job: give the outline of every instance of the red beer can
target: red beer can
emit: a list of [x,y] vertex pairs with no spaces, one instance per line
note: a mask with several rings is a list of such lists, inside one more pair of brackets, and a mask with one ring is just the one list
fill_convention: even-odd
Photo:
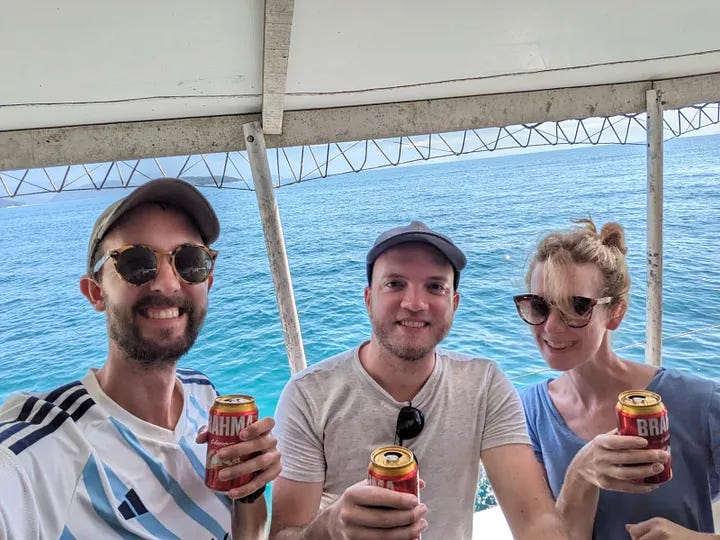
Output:
[[208,488],[223,493],[246,484],[252,479],[252,473],[228,480],[221,480],[218,475],[220,470],[229,466],[237,464],[240,460],[235,459],[223,460],[217,456],[217,452],[226,446],[239,442],[239,432],[258,420],[258,410],[254,398],[247,395],[227,395],[217,397],[209,413],[207,453],[205,483]]
[[419,497],[418,466],[412,451],[404,447],[396,446],[386,446],[374,450],[371,454],[368,470],[368,484],[390,489],[395,491],[413,494]]
[[[622,435],[640,436],[648,441],[647,449],[661,449],[670,452],[670,437],[668,412],[659,394],[645,390],[629,390],[619,394],[616,408],[618,427],[618,432]],[[672,478],[671,458],[664,465],[665,469],[656,475],[632,480],[637,483],[652,484],[664,483]]]

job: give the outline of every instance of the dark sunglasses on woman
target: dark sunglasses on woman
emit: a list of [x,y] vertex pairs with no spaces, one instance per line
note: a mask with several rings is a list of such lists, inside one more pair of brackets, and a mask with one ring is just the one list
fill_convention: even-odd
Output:
[[103,257],[98,260],[93,269],[93,275],[97,274],[107,260],[113,259],[115,269],[119,276],[132,285],[139,286],[154,280],[157,276],[161,261],[165,256],[169,256],[169,262],[176,276],[187,284],[197,284],[205,282],[212,273],[218,252],[203,245],[184,244],[171,251],[155,249],[139,244],[130,244],[107,252]]
[[[542,296],[531,294],[521,294],[513,297],[518,313],[522,320],[528,324],[533,325],[540,325],[546,322],[552,308],[558,308]],[[559,309],[560,318],[567,326],[575,328],[581,328],[587,326],[591,319],[594,307],[598,305],[607,304],[613,300],[613,297],[603,297],[598,299],[594,299],[580,296],[571,296],[572,313],[568,314]]]

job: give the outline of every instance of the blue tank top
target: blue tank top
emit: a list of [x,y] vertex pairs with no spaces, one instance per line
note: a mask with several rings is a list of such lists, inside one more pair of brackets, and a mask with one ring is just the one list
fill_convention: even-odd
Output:
[[[629,536],[624,526],[656,517],[663,517],[692,530],[702,532],[714,532],[711,502],[719,495],[720,457],[720,386],[717,382],[673,370],[660,369],[646,388],[660,394],[668,410],[670,431],[673,479],[649,494],[632,494],[601,490],[595,520],[593,538],[597,540],[627,540]],[[558,497],[568,465],[585,442],[569,429],[552,402],[548,393],[550,379],[525,389],[521,395],[526,414],[528,430],[537,459],[544,465],[553,497]]]

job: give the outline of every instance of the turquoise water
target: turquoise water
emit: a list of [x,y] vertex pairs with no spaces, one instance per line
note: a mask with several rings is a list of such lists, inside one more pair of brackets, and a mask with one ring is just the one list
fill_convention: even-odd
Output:
[[[583,148],[376,170],[295,185],[277,191],[308,364],[351,347],[370,334],[364,306],[365,255],[378,232],[416,218],[451,236],[469,257],[461,284],[461,301],[454,326],[443,346],[495,359],[512,378],[544,368],[525,325],[515,315],[511,295],[524,291],[522,280],[527,257],[541,233],[568,225],[571,218],[591,215],[599,223],[618,219],[626,228],[633,288],[630,312],[613,338],[617,348],[644,342],[645,296],[646,180],[645,145]],[[17,390],[48,389],[84,374],[89,366],[101,366],[106,352],[104,317],[92,310],[78,290],[89,232],[96,216],[119,191],[84,199],[0,209],[0,288],[0,371],[0,399]],[[180,363],[206,372],[223,392],[247,392],[256,395],[262,412],[271,413],[289,372],[255,196],[252,192],[206,190],[222,222],[222,236],[215,246],[220,252],[206,325],[194,349]],[[664,333],[665,337],[720,323],[720,247],[717,222],[720,210],[720,135],[669,140],[665,148],[665,249]],[[717,378],[720,327],[663,343],[664,364]],[[635,346],[621,351],[625,357],[642,362],[644,348]],[[549,375],[545,373],[512,379],[519,387]]]

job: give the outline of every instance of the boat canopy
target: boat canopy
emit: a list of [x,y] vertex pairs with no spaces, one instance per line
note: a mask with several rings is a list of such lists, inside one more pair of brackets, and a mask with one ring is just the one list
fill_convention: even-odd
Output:
[[210,4],[185,0],[119,3],[51,0],[38,4],[0,0],[3,5],[0,27],[3,43],[0,49],[0,171],[244,150],[243,123],[261,121],[268,147],[290,147],[638,113],[646,111],[646,90],[661,89],[664,109],[720,101],[720,4],[715,0],[688,0],[681,5],[650,0],[590,2],[516,0],[511,4],[465,0],[399,2],[314,0],[216,0]]

